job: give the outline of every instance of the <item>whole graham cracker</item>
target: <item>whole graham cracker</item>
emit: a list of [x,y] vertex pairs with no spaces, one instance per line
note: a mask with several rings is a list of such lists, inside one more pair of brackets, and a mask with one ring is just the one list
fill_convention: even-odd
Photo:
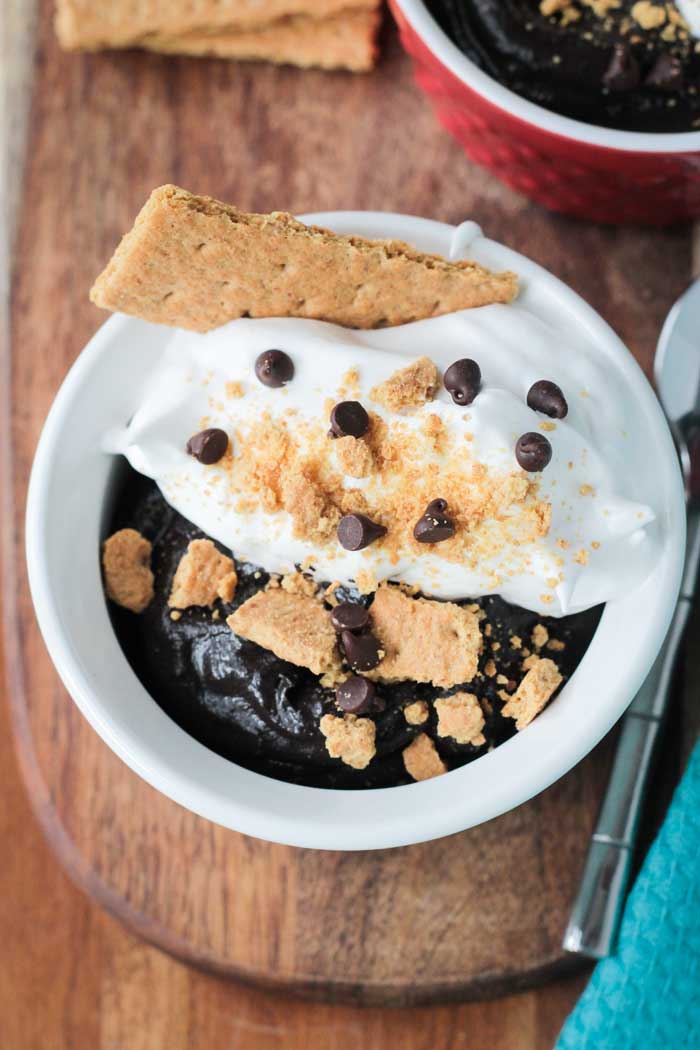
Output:
[[401,241],[374,241],[359,237],[338,235],[318,227],[305,226],[286,213],[251,214],[207,197],[196,196],[176,186],[168,185],[155,189],[90,292],[91,301],[102,308],[131,314],[149,321],[204,332],[242,316],[258,317],[289,316],[325,320],[349,327],[368,328],[401,324],[466,308],[511,301],[517,293],[517,278],[511,273],[494,274],[473,261],[449,262],[438,256],[421,253]]
[[303,15],[319,18],[327,17],[349,7],[376,10],[380,0],[56,0],[55,28],[61,45],[67,49],[97,50],[103,48],[129,47],[150,34],[171,38],[201,30],[212,31],[219,28],[249,30],[285,17]]
[[217,57],[241,60],[264,60],[279,64],[292,64],[303,68],[344,69],[356,72],[369,71],[374,67],[377,55],[376,37],[380,18],[379,11],[360,7],[347,9],[327,17],[291,16],[254,28],[240,30],[233,28],[193,31],[175,36],[163,32],[146,36],[137,43],[139,47],[162,53]]

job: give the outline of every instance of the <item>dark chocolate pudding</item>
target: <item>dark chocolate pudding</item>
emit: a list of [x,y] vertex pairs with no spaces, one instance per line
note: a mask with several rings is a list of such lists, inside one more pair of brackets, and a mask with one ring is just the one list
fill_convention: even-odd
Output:
[[665,133],[689,131],[700,127],[700,57],[696,44],[674,3],[595,0],[428,0],[428,6],[437,21],[463,52],[491,76],[522,97],[555,112],[591,124],[622,130]]
[[[358,770],[329,756],[318,722],[325,713],[338,714],[334,691],[323,687],[312,672],[278,659],[273,653],[232,634],[225,617],[267,584],[269,576],[254,566],[237,562],[238,584],[232,604],[219,601],[216,609],[190,608],[173,620],[167,600],[175,570],[190,541],[204,535],[168,505],[153,482],[128,468],[109,529],[135,528],[152,542],[155,598],[140,616],[109,603],[117,638],[135,672],[151,696],[180,727],[211,750],[244,767],[284,781],[317,787],[350,789],[389,787],[413,782],[402,761],[402,750],[420,733],[428,732],[449,770],[464,765],[515,734],[515,721],[500,714],[505,702],[501,695],[522,678],[523,652],[532,649],[531,635],[537,624],[547,629],[552,654],[565,680],[573,673],[590,643],[602,613],[602,606],[563,619],[545,618],[490,596],[477,601],[487,616],[479,676],[463,688],[479,697],[486,720],[483,745],[461,744],[437,734],[435,711],[431,703],[427,722],[411,726],[402,712],[408,704],[454,693],[462,687],[446,691],[411,682],[376,687],[385,708],[372,716],[376,723],[376,754],[366,769]],[[338,597],[362,602],[358,593],[339,592]]]

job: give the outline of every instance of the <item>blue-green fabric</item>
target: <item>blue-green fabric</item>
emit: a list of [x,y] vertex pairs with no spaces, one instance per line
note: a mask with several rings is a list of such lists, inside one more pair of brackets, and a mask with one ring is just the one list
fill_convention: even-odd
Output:
[[700,744],[695,749],[658,836],[647,857],[629,897],[622,920],[616,954],[598,964],[587,987],[561,1033],[555,1050],[700,1050]]

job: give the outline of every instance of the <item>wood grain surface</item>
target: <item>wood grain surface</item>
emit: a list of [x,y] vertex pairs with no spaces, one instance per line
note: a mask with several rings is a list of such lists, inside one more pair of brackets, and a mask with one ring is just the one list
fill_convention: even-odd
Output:
[[[4,613],[8,644],[8,690],[21,767],[35,813],[73,880],[144,936],[204,966],[313,994],[364,1002],[402,1002],[492,993],[551,974],[562,966],[559,939],[599,796],[607,758],[605,746],[539,799],[486,827],[430,846],[370,855],[319,854],[269,846],[216,829],[156,795],[113,757],[79,716],[58,683],[33,622],[21,550],[21,517],[33,449],[48,406],[70,363],[103,318],[86,299],[87,289],[153,185],[171,180],[257,210],[387,209],[453,221],[473,216],[488,234],[535,258],[567,280],[612,322],[648,370],[660,322],[690,273],[690,231],[614,230],[550,217],[467,164],[456,145],[438,128],[389,29],[381,69],[369,78],[129,54],[64,56],[51,35],[48,3],[42,5],[29,139],[12,293],[12,357],[3,391],[11,468],[5,470]],[[9,1047],[39,1045],[42,1021],[57,1020],[63,1040],[40,1045],[151,1046],[340,1046],[355,1038],[368,1045],[547,1047],[579,985],[563,985],[493,1006],[391,1011],[300,1005],[193,973],[136,941],[88,906],[49,865],[15,780],[10,777],[9,806],[2,809],[3,842],[15,843],[1,877],[16,907],[2,909],[2,953],[9,952],[15,1008],[0,1001],[0,1018],[16,1027]]]

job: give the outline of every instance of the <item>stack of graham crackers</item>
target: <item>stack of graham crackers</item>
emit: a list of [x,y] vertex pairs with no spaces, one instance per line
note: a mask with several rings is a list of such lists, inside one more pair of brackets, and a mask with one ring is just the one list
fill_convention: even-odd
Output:
[[74,50],[93,50],[136,47],[173,54],[208,55],[241,60],[260,60],[328,69],[345,69],[357,72],[371,70],[377,58],[376,38],[380,17],[380,0],[57,0],[56,31],[63,48]]

